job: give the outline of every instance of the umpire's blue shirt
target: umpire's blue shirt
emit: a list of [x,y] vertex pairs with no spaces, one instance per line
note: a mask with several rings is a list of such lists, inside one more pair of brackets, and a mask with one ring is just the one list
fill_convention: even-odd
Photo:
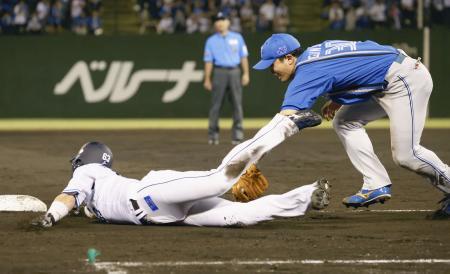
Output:
[[322,95],[328,96],[332,100],[341,104],[354,104],[368,100],[374,93],[384,90],[387,85],[385,77],[390,66],[396,59],[399,53],[396,49],[390,46],[380,45],[372,41],[359,42],[355,41],[330,40],[308,48],[298,57],[295,74],[287,89],[281,109],[308,109],[312,107],[318,97]]
[[248,57],[248,51],[246,45],[242,36],[240,33],[230,31],[224,36],[218,33],[211,35],[207,40],[205,46],[204,52],[204,56],[203,60],[206,62],[212,62],[216,66],[225,67],[229,68],[236,67],[241,63],[241,58]]

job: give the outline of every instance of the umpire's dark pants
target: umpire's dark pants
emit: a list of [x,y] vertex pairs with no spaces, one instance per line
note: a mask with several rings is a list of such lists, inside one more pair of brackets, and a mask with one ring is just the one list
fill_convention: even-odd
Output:
[[240,68],[238,67],[230,69],[228,68],[221,68],[215,67],[213,73],[212,93],[211,106],[209,114],[209,129],[208,134],[210,140],[218,140],[219,136],[219,117],[221,108],[226,94],[233,107],[233,115],[232,138],[234,140],[242,140],[244,137],[242,123],[243,118],[242,97],[241,72]]

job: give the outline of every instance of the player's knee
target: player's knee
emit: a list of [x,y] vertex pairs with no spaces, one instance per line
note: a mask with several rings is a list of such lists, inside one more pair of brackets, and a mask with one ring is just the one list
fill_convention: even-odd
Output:
[[342,120],[341,120],[336,117],[332,120],[332,126],[335,131],[338,132],[342,129],[341,128],[345,123],[344,124]]
[[247,163],[243,161],[239,161],[239,162],[232,163],[226,166],[225,169],[225,175],[228,179],[232,179],[240,177],[239,176],[244,170]]
[[214,186],[210,188],[210,192],[211,192],[209,196],[213,197],[214,196],[219,196],[224,194],[229,190],[231,186],[230,185],[227,181],[222,179],[222,180],[214,182]]
[[351,121],[339,118],[340,117],[335,117],[332,121],[332,126],[335,131],[339,134],[341,132],[352,130],[355,130],[363,128],[366,125],[360,121]]
[[211,182],[210,187],[209,185],[208,189],[202,191],[203,196],[208,197],[217,197],[222,195],[226,193],[230,188],[230,186],[229,185],[218,182]]
[[393,151],[393,160],[395,164],[403,168],[414,171],[420,167],[417,164],[417,159],[412,152],[413,151],[404,152],[398,153],[400,152]]

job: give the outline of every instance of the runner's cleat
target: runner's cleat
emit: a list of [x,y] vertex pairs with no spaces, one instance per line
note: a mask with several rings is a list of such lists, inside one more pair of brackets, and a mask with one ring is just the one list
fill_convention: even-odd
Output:
[[343,203],[347,208],[350,207],[356,208],[365,206],[366,207],[372,204],[376,203],[380,203],[385,204],[383,203],[391,198],[391,184],[377,189],[372,190],[368,190],[362,189],[354,195],[347,197],[343,199]]
[[331,185],[326,178],[320,178],[316,183],[317,189],[313,191],[311,198],[311,207],[316,210],[320,210],[325,208],[329,205],[329,201],[331,197],[330,195],[330,191]]

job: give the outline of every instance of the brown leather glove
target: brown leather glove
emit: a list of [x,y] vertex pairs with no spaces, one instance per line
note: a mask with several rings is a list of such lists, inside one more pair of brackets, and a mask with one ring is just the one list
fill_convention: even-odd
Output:
[[268,189],[269,183],[267,179],[253,163],[233,186],[231,190],[233,196],[236,201],[243,202],[248,202],[256,199],[262,196],[263,193]]

